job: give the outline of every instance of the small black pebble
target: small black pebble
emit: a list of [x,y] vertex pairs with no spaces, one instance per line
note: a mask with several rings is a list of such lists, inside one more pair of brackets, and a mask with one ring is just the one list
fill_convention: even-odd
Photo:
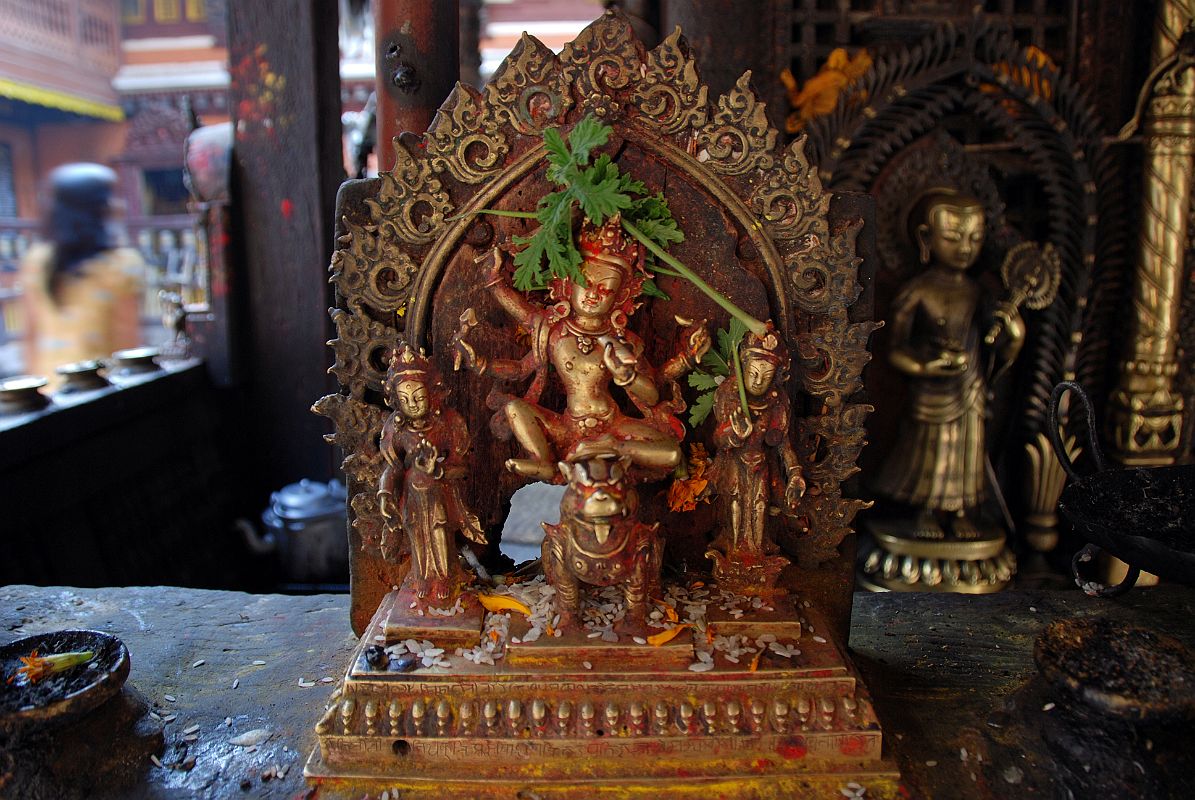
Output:
[[365,660],[370,667],[377,670],[381,670],[386,669],[389,659],[388,655],[383,647],[375,644],[367,646],[364,652]]
[[410,653],[405,653],[390,661],[390,670],[393,671],[405,672],[410,671],[416,668],[420,662],[420,658]]
[[247,778],[243,778],[240,783],[240,787],[242,791],[247,791],[252,788],[252,783],[251,779]]

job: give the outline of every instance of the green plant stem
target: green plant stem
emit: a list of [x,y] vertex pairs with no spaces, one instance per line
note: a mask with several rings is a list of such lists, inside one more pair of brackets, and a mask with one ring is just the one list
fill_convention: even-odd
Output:
[[745,386],[744,376],[742,368],[738,345],[736,344],[732,352],[733,365],[737,384],[739,397],[742,409],[749,422],[751,420]]
[[659,259],[669,265],[731,315],[740,320],[750,331],[758,336],[764,336],[767,330],[765,324],[748,314],[712,287],[676,258],[670,255],[631,223],[622,218],[622,227],[640,242]]
[[445,221],[449,222],[464,218],[476,214],[487,214],[496,216],[527,219],[537,219],[537,215],[533,212],[515,211],[492,209],[475,209],[477,210],[468,211],[446,218]]

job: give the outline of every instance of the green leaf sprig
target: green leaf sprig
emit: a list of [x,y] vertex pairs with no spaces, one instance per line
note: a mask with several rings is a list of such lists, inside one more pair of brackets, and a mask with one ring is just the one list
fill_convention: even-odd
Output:
[[[564,188],[545,195],[540,199],[535,216],[541,226],[531,235],[514,239],[525,248],[515,255],[514,286],[525,291],[546,285],[552,276],[567,278],[583,285],[582,259],[572,234],[573,209],[578,208],[595,225],[601,226],[607,218],[617,214],[641,228],[646,236],[660,247],[684,240],[662,194],[650,195],[643,183],[620,171],[609,155],[603,154],[590,163],[592,151],[607,142],[612,129],[587,115],[570,132],[567,143],[555,127],[545,130],[543,135],[548,164],[546,178]],[[651,296],[666,296],[652,284],[644,290]]]
[[[590,163],[592,152],[607,143],[612,129],[589,114],[574,126],[566,141],[557,128],[546,129],[543,135],[548,164],[546,178],[564,188],[542,196],[534,213],[485,209],[474,212],[538,220],[540,226],[532,235],[513,239],[524,248],[515,255],[514,287],[522,291],[542,290],[553,277],[568,278],[583,286],[582,259],[572,235],[573,212],[576,207],[597,226],[617,212],[624,230],[644,245],[659,262],[648,267],[652,272],[686,279],[748,329],[762,336],[766,330],[764,323],[752,317],[694,273],[688,266],[666,252],[669,245],[685,241],[662,193],[650,194],[643,183],[622,172],[607,154],[602,154]],[[670,298],[649,278],[641,289],[645,295],[665,300]]]
[[716,389],[725,379],[737,379],[740,403],[744,413],[749,415],[742,368],[739,353],[739,347],[748,329],[738,318],[731,318],[729,330],[719,329],[717,333],[717,347],[709,350],[703,357],[699,368],[690,373],[687,379],[690,386],[701,392],[690,409],[689,420],[692,427],[697,428],[712,412]]

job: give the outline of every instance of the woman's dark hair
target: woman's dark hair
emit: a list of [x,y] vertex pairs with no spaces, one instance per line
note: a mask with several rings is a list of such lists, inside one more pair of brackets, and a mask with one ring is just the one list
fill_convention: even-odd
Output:
[[117,178],[115,171],[101,165],[88,163],[74,163],[61,166],[52,171],[49,177],[49,189],[50,195],[45,222],[44,234],[54,247],[47,277],[47,290],[55,302],[59,302],[61,286],[65,278],[77,273],[86,260],[112,247],[106,223],[113,191]]

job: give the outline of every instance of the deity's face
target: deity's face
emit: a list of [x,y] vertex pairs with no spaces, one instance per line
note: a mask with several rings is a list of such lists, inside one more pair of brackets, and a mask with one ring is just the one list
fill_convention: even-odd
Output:
[[586,286],[573,284],[571,300],[571,305],[575,313],[588,317],[604,317],[610,314],[622,283],[622,276],[620,272],[609,266],[587,260],[581,267],[586,279]]
[[766,393],[771,384],[777,367],[770,361],[762,358],[748,358],[743,365],[745,388],[750,395],[758,397]]
[[420,419],[426,416],[430,409],[430,396],[426,385],[420,381],[404,380],[397,386],[396,394],[399,411],[409,419]]
[[959,270],[965,270],[975,263],[984,240],[985,232],[984,214],[982,208],[938,205],[931,208],[927,222],[919,227],[918,234],[923,250],[927,249],[933,260],[944,266]]

